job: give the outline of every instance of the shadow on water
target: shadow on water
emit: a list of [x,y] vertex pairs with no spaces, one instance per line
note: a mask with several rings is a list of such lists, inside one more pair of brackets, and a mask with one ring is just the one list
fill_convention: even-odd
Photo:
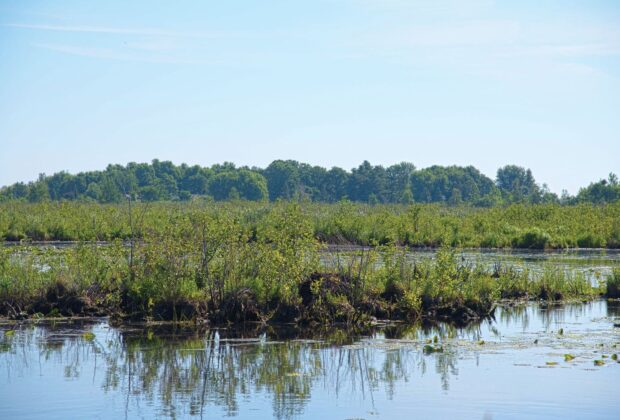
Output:
[[[375,410],[386,406],[406,384],[420,382],[427,376],[438,378],[438,385],[445,393],[459,374],[460,360],[478,352],[483,339],[500,341],[505,336],[522,332],[540,332],[555,329],[557,325],[576,324],[591,316],[620,317],[620,303],[599,301],[589,304],[561,305],[525,305],[499,308],[495,320],[486,320],[460,328],[445,324],[423,325],[392,325],[365,331],[350,331],[339,329],[311,331],[288,327],[275,328],[249,325],[242,329],[218,329],[181,327],[168,325],[113,328],[104,321],[73,321],[0,327],[0,371],[8,384],[25,377],[32,381],[48,380],[50,374],[46,367],[51,365],[64,380],[90,383],[105,395],[118,395],[124,402],[104,408],[104,415],[133,417],[149,408],[156,415],[179,417],[190,415],[202,417],[214,416],[214,409],[227,416],[239,415],[242,406],[251,400],[260,400],[262,417],[286,418],[303,414],[315,394],[326,395],[333,401],[362,400]],[[33,402],[45,410],[44,400]],[[263,411],[269,407],[270,414]]]
[[607,316],[610,318],[615,319],[620,322],[620,300],[611,300],[607,302]]

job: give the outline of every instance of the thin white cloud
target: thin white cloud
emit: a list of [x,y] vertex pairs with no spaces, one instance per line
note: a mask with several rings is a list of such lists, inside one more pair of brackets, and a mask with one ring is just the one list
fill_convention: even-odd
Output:
[[34,24],[20,23],[8,23],[1,26],[16,28],[36,30],[82,33],[93,33],[117,35],[129,35],[150,36],[173,37],[204,38],[214,38],[234,36],[236,34],[213,31],[215,32],[185,32],[146,28],[123,28],[99,26],[79,25],[74,26],[69,25]]
[[199,65],[206,64],[216,66],[235,66],[242,62],[245,65],[263,62],[268,59],[264,56],[247,54],[237,55],[233,54],[217,55],[196,55],[193,50],[184,52],[173,50],[168,51],[154,46],[150,49],[144,47],[134,46],[127,44],[124,48],[82,46],[65,44],[45,43],[39,43],[35,42],[30,44],[31,47],[42,49],[59,53],[96,59],[134,62]]
[[499,55],[503,56],[512,57],[538,56],[541,57],[570,57],[593,56],[607,56],[620,54],[620,45],[602,44],[566,44],[564,45],[540,45],[517,47]]
[[111,60],[142,62],[159,63],[186,64],[198,64],[200,61],[183,59],[176,57],[160,56],[137,54],[130,52],[122,52],[114,49],[104,48],[82,47],[78,46],[57,44],[35,43],[31,43],[32,47],[40,48],[56,52],[79,56]]
[[591,24],[573,25],[567,21],[543,24],[511,19],[487,19],[483,20],[451,20],[438,22],[433,25],[407,24],[396,25],[391,30],[379,31],[375,30],[363,31],[352,37],[350,43],[343,45],[347,58],[369,58],[379,56],[393,63],[399,63],[421,69],[438,68],[461,73],[508,80],[540,81],[545,83],[563,80],[562,77],[579,78],[580,82],[586,80],[593,82],[609,76],[610,72],[604,66],[592,63],[590,59],[596,57],[612,57],[620,55],[620,30],[607,24]]
[[522,30],[519,23],[512,21],[507,21],[495,20],[493,21],[474,21],[456,24],[428,25],[419,25],[409,28],[398,35],[405,44],[412,46],[445,47],[478,46],[483,46],[513,43],[517,41],[522,34]]
[[548,26],[535,25],[513,20],[484,20],[480,21],[456,22],[444,22],[432,25],[412,25],[381,32],[373,31],[360,33],[352,45],[380,48],[411,48],[436,50],[441,49],[457,49],[464,48],[477,51],[505,50],[506,55],[534,55],[565,56],[616,55],[620,50],[620,31],[603,26],[580,28],[572,30],[568,24]]
[[153,52],[171,52],[179,49],[180,46],[177,41],[170,38],[158,38],[156,39],[152,39],[132,41],[128,41],[125,43],[127,47],[132,49]]
[[[439,16],[443,17],[450,16],[473,16],[489,10],[494,6],[495,0],[443,0],[423,1],[401,0],[347,0],[351,5],[375,12],[394,12],[411,17],[419,18],[420,17]],[[344,0],[332,0],[341,4]]]

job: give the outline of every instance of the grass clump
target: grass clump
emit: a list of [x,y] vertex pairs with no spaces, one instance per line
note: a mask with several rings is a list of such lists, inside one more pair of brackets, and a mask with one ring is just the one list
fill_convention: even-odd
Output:
[[503,267],[497,264],[492,275],[496,278],[500,289],[500,294],[503,299],[538,299],[546,301],[559,301],[564,299],[585,298],[593,298],[600,294],[598,287],[594,287],[586,277],[584,273],[565,271],[549,265],[544,267],[541,272],[532,272],[527,269],[513,266]]
[[612,275],[607,278],[605,290],[605,296],[608,298],[620,298],[620,269],[617,268],[613,270]]

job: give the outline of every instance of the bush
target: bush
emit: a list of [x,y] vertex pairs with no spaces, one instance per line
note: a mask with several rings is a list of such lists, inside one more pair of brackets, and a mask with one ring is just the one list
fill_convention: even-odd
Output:
[[589,233],[584,235],[580,235],[577,239],[577,243],[578,247],[583,248],[603,248],[606,246],[606,242],[604,238],[598,235],[591,233]]
[[537,249],[544,249],[548,247],[551,243],[551,239],[550,235],[546,232],[538,228],[533,228],[526,231],[517,237],[513,241],[513,246],[518,248]]

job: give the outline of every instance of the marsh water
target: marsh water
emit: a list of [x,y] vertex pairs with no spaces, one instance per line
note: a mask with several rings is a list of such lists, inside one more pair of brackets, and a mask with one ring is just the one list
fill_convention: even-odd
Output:
[[531,304],[498,308],[495,317],[461,329],[445,325],[392,325],[361,333],[335,329],[311,332],[289,328],[270,328],[248,325],[243,329],[210,329],[206,327],[136,326],[113,327],[104,319],[11,324],[0,326],[0,418],[124,418],[185,417],[220,418],[226,416],[244,418],[395,418],[399,416],[427,418],[617,418],[620,408],[617,386],[620,380],[620,365],[612,355],[620,351],[619,304],[602,300],[588,303],[561,305]]
[[[502,249],[461,249],[456,251],[456,256],[465,264],[480,264],[492,270],[495,265],[510,266],[518,268],[526,268],[533,273],[541,272],[547,268],[557,269],[582,273],[594,283],[603,279],[612,272],[613,267],[620,267],[620,249],[582,249],[548,250]],[[356,246],[329,246],[324,254],[322,259],[325,264],[332,265],[338,265],[338,259],[345,259],[349,255],[370,249]],[[437,249],[413,249],[406,252],[409,260],[417,260],[432,259],[437,254]]]

